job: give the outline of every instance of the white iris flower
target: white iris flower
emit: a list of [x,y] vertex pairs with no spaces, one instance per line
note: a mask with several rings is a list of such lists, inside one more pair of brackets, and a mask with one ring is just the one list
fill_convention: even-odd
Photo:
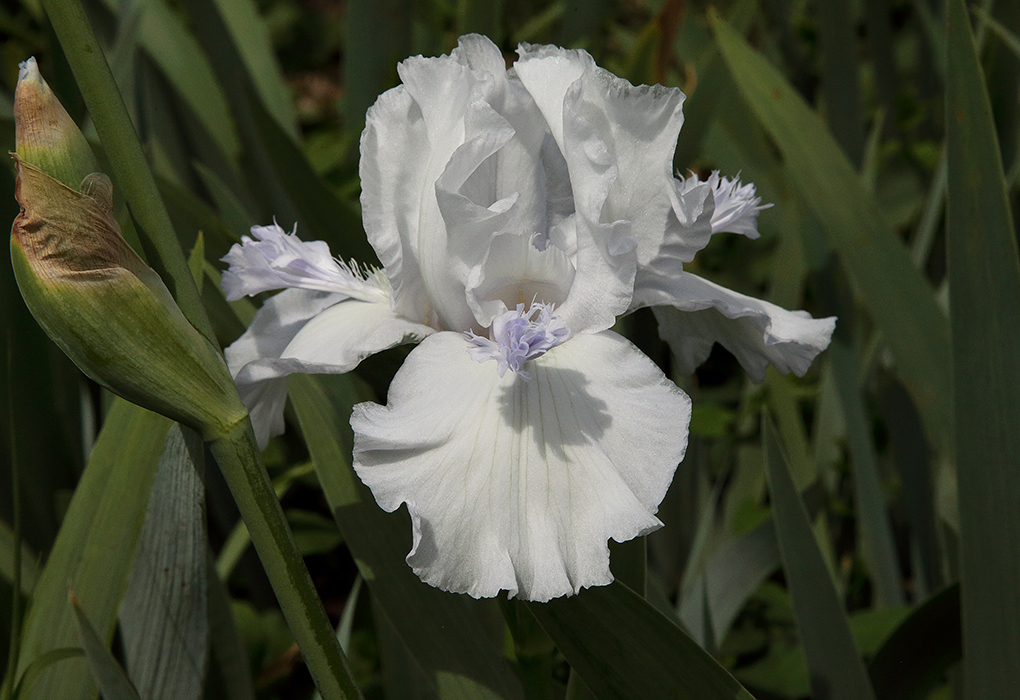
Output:
[[511,595],[540,602],[612,581],[606,540],[625,541],[661,527],[655,513],[686,450],[691,401],[641,351],[609,329],[617,318],[640,306],[665,305],[691,313],[673,348],[682,364],[695,365],[719,339],[756,375],[768,364],[801,374],[828,343],[834,324],[728,291],[681,269],[718,229],[754,235],[758,204],[752,185],[674,178],[671,163],[682,118],[680,90],[632,85],[597,67],[587,52],[522,44],[518,62],[507,72],[502,54],[486,37],[465,35],[450,56],[406,59],[398,68],[403,85],[383,94],[369,112],[361,143],[362,204],[365,229],[384,269],[377,271],[335,261],[323,243],[306,243],[276,226],[258,227],[224,258],[231,265],[222,282],[230,299],[279,287],[287,289],[266,302],[245,334],[227,350],[228,362],[262,443],[282,430],[288,373],[348,373],[365,357],[398,344],[419,341],[391,382],[387,405],[360,403],[352,416],[355,470],[387,512],[406,502],[413,523],[413,546],[406,560],[423,580],[439,588],[485,598],[506,589]]

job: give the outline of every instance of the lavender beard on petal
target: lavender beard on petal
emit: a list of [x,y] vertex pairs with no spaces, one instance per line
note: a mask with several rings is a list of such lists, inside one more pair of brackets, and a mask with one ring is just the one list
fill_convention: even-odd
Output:
[[523,303],[517,305],[516,309],[505,312],[495,318],[490,329],[490,338],[485,338],[468,331],[466,334],[471,344],[467,352],[476,362],[485,362],[492,359],[497,360],[497,373],[502,378],[508,368],[527,380],[531,376],[521,368],[527,361],[537,358],[570,338],[571,331],[560,318],[553,315],[554,306],[534,301],[528,310]]

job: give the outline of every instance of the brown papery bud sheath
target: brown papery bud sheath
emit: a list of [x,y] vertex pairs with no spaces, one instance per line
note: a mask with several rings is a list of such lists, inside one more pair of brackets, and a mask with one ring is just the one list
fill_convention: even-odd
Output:
[[[184,317],[160,278],[124,240],[114,215],[111,180],[101,172],[80,173],[96,164],[86,141],[30,62],[24,63],[15,106],[18,153],[13,155],[17,170],[16,197],[22,208],[12,227],[11,258],[19,287],[28,307],[45,331],[83,372],[121,396],[195,428],[209,438],[218,437],[247,416],[220,354]],[[43,167],[52,168],[61,178],[52,176]]]

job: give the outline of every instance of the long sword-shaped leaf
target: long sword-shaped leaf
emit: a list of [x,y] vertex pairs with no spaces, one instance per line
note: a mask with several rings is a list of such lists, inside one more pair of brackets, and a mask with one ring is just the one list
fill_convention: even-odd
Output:
[[327,241],[333,254],[345,259],[353,257],[364,263],[373,263],[375,255],[363,234],[360,218],[313,170],[297,145],[263,104],[239,50],[231,38],[226,24],[214,0],[187,0],[183,5],[192,18],[196,36],[211,59],[213,67],[231,105],[244,148],[242,165],[248,177],[247,181],[260,209],[257,213],[263,223],[275,217],[286,227],[298,221],[305,236]]
[[610,585],[588,589],[575,596],[556,599],[544,604],[532,603],[528,607],[571,665],[600,700],[621,699],[674,698],[678,700],[751,700],[752,696],[724,669],[690,637],[649,603],[618,581]]
[[[19,676],[37,658],[54,649],[78,646],[77,624],[67,597],[69,585],[95,627],[105,636],[112,634],[118,606],[125,589],[146,510],[149,492],[171,420],[117,399],[113,405],[68,509],[56,541],[37,585],[26,617],[19,663]],[[64,660],[46,669],[25,698],[74,700],[92,697],[94,686],[83,660]]]
[[880,606],[889,607],[904,605],[904,597],[900,582],[901,574],[888,515],[868,419],[857,383],[858,364],[854,349],[838,338],[830,345],[829,352],[834,378],[841,401],[845,418],[852,465],[858,526],[867,551],[871,577],[874,582],[877,602]]
[[[59,520],[54,493],[75,483],[85,461],[82,455],[81,373],[66,356],[57,349],[29,312],[17,285],[7,252],[0,254],[0,351],[0,415],[0,442],[3,452],[0,458],[0,483],[6,491],[11,483],[11,455],[9,449],[16,435],[18,465],[22,475],[21,483],[22,535],[33,550],[41,553],[50,547],[58,530]],[[0,217],[11,222],[20,209],[13,197],[2,197],[10,202],[0,202]],[[14,192],[14,176],[6,169],[0,169],[0,192]],[[22,576],[26,576],[26,558],[22,558]],[[8,406],[14,409],[8,421]]]
[[206,567],[207,579],[210,649],[210,675],[218,681],[222,692],[217,695],[207,695],[207,697],[217,697],[223,700],[255,700],[255,691],[248,657],[231,609],[231,601],[225,586],[216,573],[214,561],[210,552]]
[[202,509],[203,489],[200,473],[203,455],[202,440],[193,432],[176,425],[171,429],[156,475],[131,580],[121,607],[120,618],[129,676],[141,695],[148,700],[197,700],[202,693],[208,645],[207,589],[206,584],[206,548]]
[[911,261],[907,251],[884,222],[879,207],[819,117],[804,102],[782,75],[718,17],[712,18],[720,50],[749,106],[781,150],[792,182],[825,228],[826,234],[861,295],[891,351],[899,371],[921,411],[932,442],[948,452],[951,445],[951,414],[946,400],[950,393],[950,348],[948,323],[935,304],[933,291]]
[[942,590],[912,612],[884,642],[874,655],[869,666],[869,672],[878,700],[921,700],[927,697],[942,680],[946,670],[958,662],[961,657],[960,586],[955,584]]
[[887,427],[891,449],[901,481],[915,560],[913,579],[915,600],[919,600],[942,586],[944,574],[942,565],[943,553],[940,551],[930,450],[917,412],[905,389],[888,374],[880,374],[878,386],[878,396]]
[[947,247],[952,322],[960,526],[965,697],[973,699],[1014,697],[1020,685],[1020,590],[1020,400],[1020,263],[988,97],[964,6],[960,0],[950,0],[947,27],[948,60],[947,127],[949,174],[947,200]]
[[473,602],[463,596],[451,596],[420,582],[404,560],[410,545],[408,523],[401,514],[385,514],[378,506],[350,467],[351,440],[349,422],[351,406],[359,397],[348,376],[312,378],[306,375],[293,375],[289,380],[290,394],[321,484],[340,529],[370,589],[411,652],[444,698],[521,698],[521,689],[508,664],[501,658],[479,622]]
[[260,15],[256,3],[251,0],[215,0],[225,24],[251,76],[256,89],[266,107],[283,130],[295,140],[298,136],[294,107],[289,89],[284,80],[281,68],[277,61],[268,25]]
[[123,18],[133,11],[140,14],[139,42],[160,69],[205,126],[223,151],[233,159],[237,159],[240,149],[238,137],[234,129],[225,97],[216,80],[207,58],[200,50],[197,42],[182,19],[162,0],[132,0],[123,4],[112,0],[103,0],[109,10],[121,12]]
[[105,641],[91,623],[87,616],[78,604],[77,600],[72,597],[72,606],[78,626],[79,635],[89,670],[106,700],[140,700],[139,694],[132,684],[124,670],[116,660]]
[[865,146],[864,123],[858,81],[859,70],[855,50],[856,30],[853,5],[842,0],[823,0],[818,6],[818,25],[821,43],[822,63],[822,88],[826,101],[832,131],[847,157],[859,168],[863,160]]
[[806,510],[792,480],[788,466],[770,419],[763,418],[765,458],[779,548],[794,609],[797,625],[808,667],[813,697],[834,700],[874,700],[874,693],[852,637],[846,615],[835,591],[824,560],[816,542]]
[[[364,126],[366,113],[381,93],[394,85],[397,79],[395,69],[396,63],[412,54],[412,30],[415,4],[409,0],[347,0],[347,26],[345,42],[343,113],[346,129],[353,134]],[[378,21],[381,14],[389,20],[384,23]]]
[[[714,639],[718,641],[724,640],[729,627],[747,600],[767,576],[777,569],[780,564],[774,525],[771,521],[766,521],[730,544],[713,556],[701,574],[685,588],[679,611],[681,619],[699,642],[703,642],[703,631],[710,622]],[[700,586],[705,587],[710,621],[705,620],[705,600],[695,595],[688,594],[687,587],[693,592]]]

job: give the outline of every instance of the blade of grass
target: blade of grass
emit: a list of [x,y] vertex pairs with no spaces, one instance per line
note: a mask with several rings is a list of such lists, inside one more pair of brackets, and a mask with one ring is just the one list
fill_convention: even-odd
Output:
[[5,410],[9,432],[12,512],[13,527],[10,532],[10,545],[9,549],[11,561],[11,610],[7,664],[3,681],[0,685],[0,697],[9,698],[12,690],[19,657],[22,616],[22,559],[23,553],[20,474],[14,425],[13,394],[11,390],[11,378],[13,369],[11,364],[12,354],[11,337],[6,335],[6,370],[5,384],[7,399]]
[[205,247],[204,234],[200,229],[195,244],[188,258],[189,269],[200,293],[201,293],[204,279],[204,267]]
[[230,188],[212,170],[201,163],[195,161],[193,165],[211,197],[227,230],[234,238],[234,242],[240,242],[241,236],[249,234],[251,227],[255,222],[251,214],[242,202]]
[[793,483],[788,466],[770,419],[766,414],[763,418],[763,437],[767,471],[779,548],[796,619],[798,631],[807,663],[813,697],[835,700],[874,700],[874,693],[852,637],[845,612],[837,596],[822,555],[818,548],[805,507]]
[[[356,134],[363,128],[367,110],[381,93],[396,84],[396,63],[412,54],[412,21],[414,17],[414,3],[407,0],[349,0],[347,6],[347,24],[345,40],[344,93],[341,103],[345,129]],[[382,12],[390,20],[383,24],[377,20]]]
[[277,60],[267,24],[259,14],[258,9],[252,0],[215,0],[216,5],[253,81],[261,100],[282,130],[294,140],[299,138],[292,98]]
[[63,661],[71,659],[83,659],[84,653],[80,647],[67,647],[49,651],[36,658],[25,670],[19,678],[12,697],[19,699],[31,697],[30,691],[34,688],[34,684],[49,667]]
[[114,657],[107,645],[93,626],[72,592],[71,602],[76,618],[79,635],[88,666],[105,700],[140,700],[139,694],[129,679],[126,673]]
[[[12,528],[5,523],[0,522],[0,576],[13,584],[15,580],[15,549],[14,544],[17,539]],[[39,577],[39,570],[38,557],[24,541],[21,541],[20,588],[23,595],[30,596]]]
[[971,10],[988,28],[992,30],[1015,55],[1020,60],[1020,39],[1004,25],[989,14],[984,8],[975,6]]
[[782,76],[716,15],[712,20],[721,52],[749,106],[772,136],[783,155],[792,182],[825,227],[825,231],[885,339],[901,374],[921,411],[931,440],[949,454],[951,446],[951,417],[945,398],[950,395],[950,372],[951,362],[948,323],[935,304],[934,294],[892,231],[884,224],[878,205],[817,115],[804,102]]
[[708,563],[703,573],[689,585],[692,592],[700,586],[706,589],[705,602],[695,595],[685,595],[681,597],[680,613],[681,619],[688,630],[694,631],[696,640],[700,637],[700,630],[706,627],[704,619],[706,608],[711,612],[711,624],[712,636],[718,641],[724,640],[731,624],[747,600],[764,580],[780,566],[780,562],[774,525],[771,521],[767,521],[739,538],[716,554]]
[[359,215],[330,188],[314,171],[296,143],[287,136],[260,100],[251,78],[213,0],[187,0],[183,5],[192,18],[198,39],[213,61],[213,67],[228,97],[244,145],[243,164],[249,185],[262,209],[256,213],[264,223],[275,217],[286,227],[298,222],[308,238],[325,240],[334,255],[347,259],[352,257],[364,264],[373,264],[377,258],[364,235]]
[[818,6],[818,21],[822,58],[822,89],[825,100],[828,124],[834,136],[853,165],[859,169],[862,163],[864,151],[864,119],[861,104],[855,43],[856,25],[851,15],[854,6],[841,0],[823,0]]
[[[1020,4],[1009,2],[994,2],[990,0],[984,0],[973,9],[988,16],[994,11],[1000,30],[995,32],[995,38],[989,43],[988,52],[981,52],[991,24],[975,26],[975,40],[979,51],[985,58],[983,65],[986,75],[986,83],[1004,169],[1008,171],[1015,165],[1020,138],[1020,106],[1016,97],[1020,88],[1020,64],[1011,52],[1015,53],[1020,31]],[[1011,35],[1012,42],[1006,39],[1004,33]],[[1008,48],[1001,44],[1012,44]]]
[[[234,243],[238,242],[212,207],[190,190],[160,177],[159,183],[160,193],[171,210],[174,223],[181,230],[203,233],[205,249],[202,254],[215,260],[225,254]],[[198,285],[201,292],[203,285]]]
[[946,183],[948,174],[945,148],[943,148],[924,203],[921,216],[914,231],[911,242],[911,258],[917,266],[924,267],[931,253],[940,221],[944,212],[944,203]]
[[885,131],[889,134],[895,127],[894,116],[898,92],[897,83],[897,67],[892,34],[890,5],[887,0],[865,0],[866,28],[870,51],[873,58],[873,69],[876,93],[882,109],[889,119],[885,124]]
[[901,572],[890,525],[873,442],[871,436],[871,424],[864,406],[857,380],[858,364],[854,349],[840,339],[835,339],[828,349],[834,378],[843,409],[853,471],[856,513],[879,606],[886,607],[902,606],[905,602],[901,584]]
[[931,4],[926,0],[912,0],[912,5],[919,18],[923,35],[931,47],[931,56],[932,62],[937,69],[939,76],[944,79],[946,74],[946,61],[945,38],[941,28],[941,21],[932,13]]
[[[137,61],[137,71],[132,83],[138,87],[133,98],[120,81],[119,86],[126,101],[131,100],[134,107],[132,116],[157,181],[168,180],[180,187],[192,190],[198,189],[197,180],[190,168],[190,152],[196,145],[189,143],[182,118],[175,108],[181,101],[146,54],[141,53]],[[192,242],[186,238],[193,230],[183,227],[177,227],[183,234],[178,242],[186,249]],[[178,226],[173,218],[172,205],[166,201],[173,225]]]
[[155,0],[136,0],[126,3],[119,3],[115,0],[103,0],[108,9],[122,15],[136,12],[140,15],[139,42],[213,137],[221,149],[233,159],[239,156],[240,144],[232,123],[226,99],[216,80],[209,62],[185,24],[164,2]]
[[[0,351],[0,376],[10,376],[10,381],[3,384],[0,406],[7,406],[10,400],[16,408],[8,420],[0,420],[0,445],[10,446],[13,432],[17,435],[19,462],[24,477],[21,484],[24,540],[35,552],[49,551],[58,531],[61,513],[54,493],[74,486],[85,462],[81,400],[82,375],[66,356],[56,348],[29,312],[20,294],[9,259],[5,253],[0,274],[0,338],[11,338],[11,357]],[[0,197],[0,214],[7,221],[12,221],[19,211],[14,197]],[[0,168],[0,191],[12,193],[16,184],[8,168]],[[5,485],[10,479],[10,462],[4,458],[0,463],[0,478]]]
[[914,600],[919,601],[943,585],[942,554],[940,550],[930,452],[919,417],[905,389],[890,374],[879,374],[878,397],[889,435],[890,446],[902,484],[902,496],[905,502],[915,560],[913,570]]
[[329,185],[316,174],[299,148],[293,143],[283,138],[279,128],[260,104],[253,101],[252,108],[254,123],[274,170],[286,174],[282,184],[297,209],[300,221],[308,227],[308,238],[318,238],[327,241],[333,254],[344,259],[356,258],[361,264],[373,264],[377,258],[365,235],[360,216],[351,206],[339,198]]
[[210,674],[217,671],[221,686],[224,700],[255,700],[255,691],[248,656],[236,624],[230,603],[230,598],[223,582],[217,576],[211,553],[208,553],[206,566],[210,645]]
[[1020,362],[1020,262],[988,96],[964,5],[960,0],[949,1],[947,39],[949,53],[946,119],[948,148],[947,239],[948,271],[951,289],[957,451],[956,456],[960,521],[965,696],[973,699],[1011,696],[1020,685],[1020,616],[1002,612],[1020,610],[1020,556],[1020,430]]
[[667,697],[679,700],[751,700],[752,696],[723,668],[689,636],[646,601],[621,583],[615,582],[607,586],[590,588],[575,596],[555,599],[545,604],[528,603],[532,613],[568,661],[598,698],[642,699]]
[[816,478],[813,459],[811,455],[802,411],[795,392],[795,380],[790,377],[780,375],[772,368],[767,368],[765,384],[770,408],[776,418],[777,426],[784,442],[790,452],[794,479],[798,491],[804,491]]
[[372,614],[379,652],[381,679],[386,698],[400,698],[408,700],[439,700],[439,694],[434,684],[426,675],[392,623],[376,597],[372,596]]

